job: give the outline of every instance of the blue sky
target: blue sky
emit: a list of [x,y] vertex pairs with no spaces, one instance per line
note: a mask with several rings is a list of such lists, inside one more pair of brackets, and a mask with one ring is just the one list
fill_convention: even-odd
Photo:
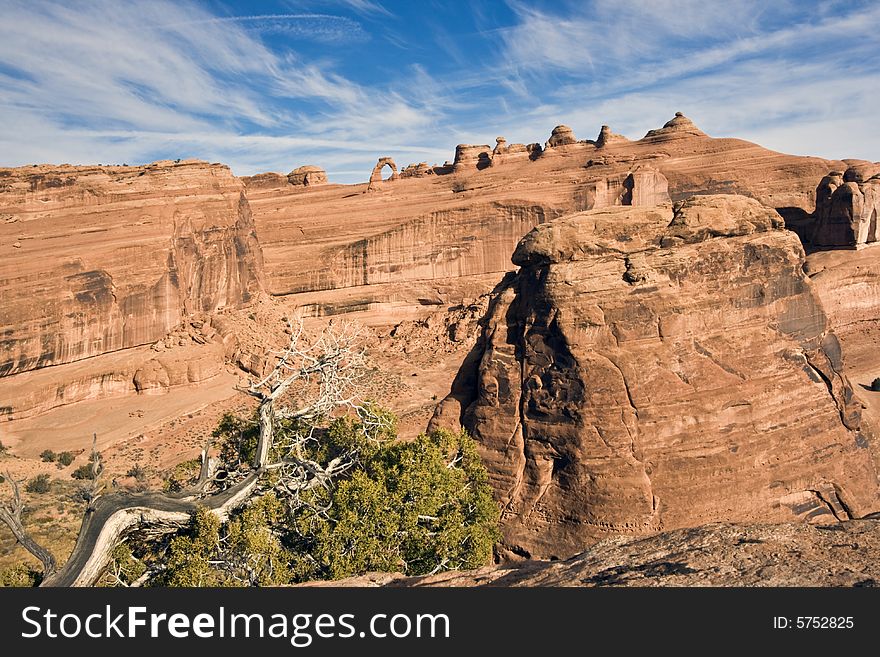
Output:
[[271,2],[188,0],[60,2],[0,0],[0,166],[36,163],[146,163],[157,159],[195,157],[229,164],[237,175],[290,170],[305,163],[324,166],[334,182],[364,181],[378,156],[390,155],[400,164],[451,160],[456,143],[493,143],[498,134],[519,142],[544,141],[555,124],[570,124],[579,138],[594,138],[602,124],[635,139],[681,110],[712,136],[738,136],[787,153],[880,160],[880,1],[631,0],[591,1],[278,0]]

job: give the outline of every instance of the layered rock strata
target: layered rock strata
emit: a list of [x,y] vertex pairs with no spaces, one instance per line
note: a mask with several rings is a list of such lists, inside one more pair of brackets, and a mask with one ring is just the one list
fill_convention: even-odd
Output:
[[504,541],[511,553],[545,558],[569,556],[607,535],[642,534],[720,520],[778,522],[798,517],[812,521],[848,519],[876,509],[877,482],[867,440],[860,432],[860,407],[844,374],[839,344],[803,272],[804,250],[776,212],[742,196],[716,195],[651,208],[598,210],[565,217],[537,227],[520,242],[512,259],[521,269],[505,278],[494,293],[480,343],[458,375],[451,394],[439,407],[432,426],[464,424],[477,438],[503,511]]
[[244,305],[261,292],[263,261],[243,184],[224,166],[195,161],[167,162],[141,167],[102,167],[40,166],[0,170],[0,247],[4,251],[0,264],[0,376],[64,363],[157,341],[188,315]]

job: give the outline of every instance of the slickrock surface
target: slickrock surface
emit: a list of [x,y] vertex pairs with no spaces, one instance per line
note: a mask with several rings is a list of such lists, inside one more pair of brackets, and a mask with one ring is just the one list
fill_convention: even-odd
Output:
[[880,163],[848,161],[849,167],[842,173],[838,171],[830,173],[822,179],[816,191],[815,225],[811,242],[818,247],[859,247],[880,241],[880,228],[877,223],[880,210]]
[[454,425],[460,420],[478,439],[503,511],[504,541],[510,552],[542,558],[567,557],[608,534],[640,534],[716,521],[781,522],[792,519],[848,519],[876,510],[877,480],[867,439],[860,431],[860,407],[846,378],[839,344],[803,271],[804,253],[797,236],[783,229],[778,213],[740,195],[698,196],[679,204],[637,209],[616,208],[576,214],[537,227],[521,241],[512,258],[521,272],[508,275],[493,295],[481,342],[436,415],[434,425]]
[[637,587],[670,586],[721,586],[874,587],[880,585],[880,562],[876,558],[880,543],[880,523],[876,520],[860,520],[827,525],[790,524],[768,525],[715,524],[667,532],[643,539],[608,539],[565,561],[529,561],[488,567],[473,571],[449,572],[423,577],[404,577],[400,575],[377,573],[320,584],[324,586],[379,586],[402,587],[433,586],[566,586],[614,586]]
[[243,184],[224,166],[193,161],[165,162],[141,167],[107,167],[39,166],[0,170],[0,331],[0,376],[60,364],[157,341],[190,314],[244,305],[261,292],[262,258]]

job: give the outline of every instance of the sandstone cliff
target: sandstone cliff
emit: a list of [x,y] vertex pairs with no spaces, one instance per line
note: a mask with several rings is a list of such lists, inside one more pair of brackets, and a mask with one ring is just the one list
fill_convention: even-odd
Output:
[[783,230],[780,215],[749,198],[719,195],[648,209],[607,209],[572,215],[537,227],[521,241],[512,259],[522,269],[506,277],[496,289],[477,351],[460,372],[452,393],[438,410],[433,425],[462,423],[477,437],[502,506],[505,542],[511,552],[539,557],[566,557],[608,534],[638,534],[720,520],[778,522],[796,517],[846,519],[875,510],[877,482],[866,438],[859,431],[861,409],[844,374],[839,344],[803,272],[804,252],[795,234]]
[[261,292],[262,257],[243,184],[224,166],[195,161],[168,162],[141,167],[108,167],[39,166],[0,170],[0,249],[4,250],[0,265],[0,376],[68,362],[157,341],[190,314],[243,305]]
[[[496,146],[464,144],[457,146],[453,165],[437,167],[422,163],[407,167],[396,180],[373,184],[306,187],[273,184],[271,175],[248,178],[248,195],[266,261],[266,283],[269,293],[280,296],[327,290],[321,297],[328,306],[334,304],[334,290],[356,288],[362,307],[385,297],[381,285],[393,280],[398,286],[394,293],[416,306],[418,294],[407,291],[407,282],[460,280],[510,270],[509,254],[523,233],[546,219],[584,210],[615,205],[651,205],[705,193],[735,193],[750,196],[777,210],[807,239],[811,235],[817,181],[832,168],[847,168],[845,163],[776,153],[738,139],[712,139],[681,114],[639,140],[629,141],[604,126],[597,141],[578,141],[567,126],[556,126],[543,150],[540,144],[509,144],[503,136],[496,139]],[[448,301],[462,301],[461,295]]]
[[822,179],[816,191],[815,227],[812,236],[813,244],[820,247],[857,247],[880,241],[880,228],[877,223],[880,210],[880,163],[862,162],[849,167],[844,173],[832,172]]

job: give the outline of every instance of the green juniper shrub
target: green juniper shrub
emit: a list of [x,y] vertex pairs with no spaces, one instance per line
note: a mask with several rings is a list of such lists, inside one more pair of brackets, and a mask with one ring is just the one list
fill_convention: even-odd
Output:
[[[372,416],[378,419],[367,426],[357,419],[339,418],[314,427],[294,422],[277,422],[272,459],[291,455],[325,465],[335,458],[356,455],[352,466],[327,487],[321,486],[300,493],[299,503],[289,504],[288,499],[269,492],[239,511],[223,526],[206,509],[195,512],[186,531],[171,540],[163,558],[166,566],[159,583],[172,586],[202,586],[273,585],[316,579],[335,579],[370,571],[402,572],[413,576],[448,569],[475,568],[489,563],[499,534],[497,528],[499,513],[473,440],[464,432],[437,431],[408,442],[396,440],[396,417],[374,407]],[[258,434],[255,422],[226,415],[214,433],[227,466],[252,460]],[[267,484],[276,483],[269,474]]]
[[21,563],[6,568],[0,569],[0,587],[36,587],[42,580],[42,573],[25,564]]
[[217,517],[205,508],[200,508],[193,513],[187,531],[171,540],[165,556],[166,568],[158,583],[165,586],[194,587],[216,586],[221,584],[220,574],[210,563],[211,558],[219,548],[220,536],[220,523]]
[[880,392],[880,377],[878,377],[873,380],[871,387],[871,390],[876,392]]
[[44,462],[55,462],[57,458],[57,454],[53,451],[48,449],[43,451],[40,455],[41,460]]
[[93,452],[89,457],[89,462],[75,469],[71,476],[78,480],[96,480],[104,470],[103,458],[100,452]]
[[41,494],[49,492],[51,486],[50,475],[44,473],[36,476],[28,481],[25,486],[25,490],[30,493],[34,493]]
[[70,451],[64,451],[57,455],[57,463],[59,468],[64,467],[71,465],[74,460],[76,455]]
[[166,477],[164,481],[163,488],[166,492],[174,493],[182,490],[196,480],[200,471],[201,463],[200,459],[194,458],[177,464]]
[[111,554],[111,565],[109,569],[114,575],[113,579],[104,581],[110,585],[117,585],[121,583],[127,586],[133,583],[146,572],[146,565],[139,559],[135,557],[130,547],[127,543],[121,543],[115,547]]

